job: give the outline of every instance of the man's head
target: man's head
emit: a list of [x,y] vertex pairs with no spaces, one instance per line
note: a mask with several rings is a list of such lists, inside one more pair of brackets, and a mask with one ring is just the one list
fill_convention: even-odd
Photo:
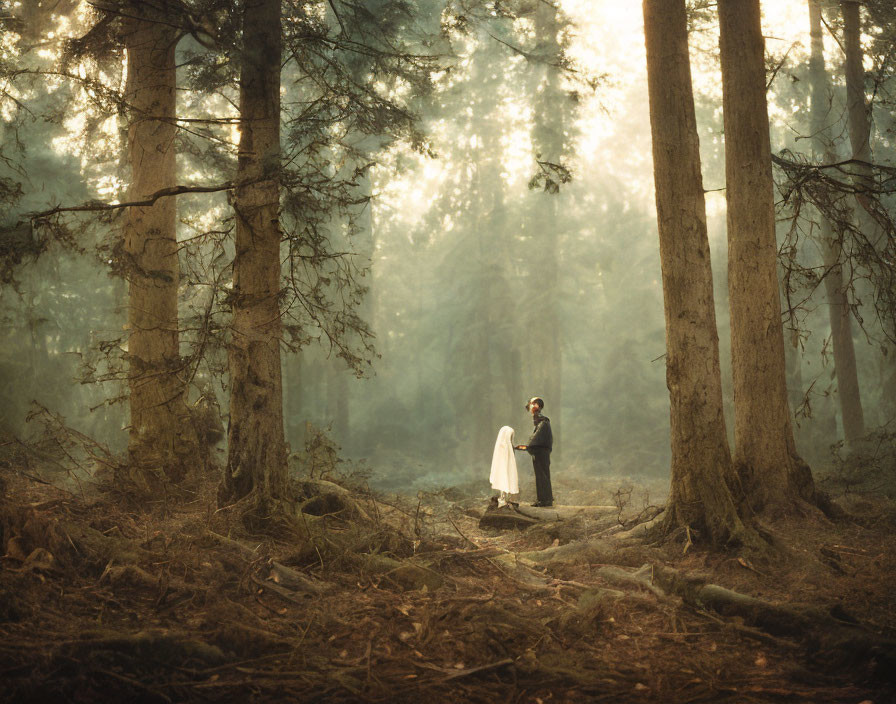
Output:
[[526,408],[531,414],[540,413],[544,406],[544,401],[539,397],[532,397],[527,403]]

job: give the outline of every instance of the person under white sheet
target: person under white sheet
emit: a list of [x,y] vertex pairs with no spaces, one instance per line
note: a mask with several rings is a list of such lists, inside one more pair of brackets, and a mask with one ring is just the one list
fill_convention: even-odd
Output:
[[499,431],[494,449],[491,467],[490,478],[491,487],[499,491],[498,505],[502,506],[508,503],[509,495],[519,494],[518,474],[513,445],[514,431],[510,426],[504,426]]

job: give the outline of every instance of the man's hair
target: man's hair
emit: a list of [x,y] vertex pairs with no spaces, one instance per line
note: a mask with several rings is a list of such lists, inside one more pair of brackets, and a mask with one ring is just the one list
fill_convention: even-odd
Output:
[[538,406],[539,410],[543,410],[544,406],[544,400],[539,397],[534,397],[529,400],[527,404],[527,408],[533,404]]

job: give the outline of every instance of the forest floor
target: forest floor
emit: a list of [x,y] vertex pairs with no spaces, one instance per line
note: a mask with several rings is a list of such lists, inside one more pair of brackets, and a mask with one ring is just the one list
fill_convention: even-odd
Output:
[[[0,699],[18,702],[270,702],[869,702],[895,702],[892,643],[896,635],[896,559],[892,537],[896,524],[894,501],[855,492],[838,500],[854,516],[833,522],[816,513],[764,526],[775,538],[775,558],[761,563],[673,543],[654,547],[622,530],[645,508],[611,483],[569,478],[554,485],[560,500],[592,508],[565,508],[522,531],[479,528],[488,495],[456,488],[412,497],[381,495],[317,479],[294,483],[304,509],[299,525],[275,535],[252,535],[229,511],[216,508],[213,481],[198,487],[192,501],[125,509],[120,497],[91,488],[64,491],[9,462],[0,462],[0,535],[5,552],[0,565]],[[727,610],[720,601],[677,589],[674,577],[687,576],[757,598],[745,609]]]

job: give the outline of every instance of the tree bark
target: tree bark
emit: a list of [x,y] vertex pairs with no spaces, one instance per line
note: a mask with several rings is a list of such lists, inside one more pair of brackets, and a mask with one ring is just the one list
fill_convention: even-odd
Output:
[[[127,352],[130,404],[129,454],[131,462],[126,479],[144,491],[156,490],[160,481],[182,479],[187,458],[197,447],[187,416],[178,329],[178,297],[179,267],[176,234],[176,198],[159,199],[154,205],[126,209],[123,246],[128,283],[128,320],[130,332]],[[128,200],[139,200],[176,182],[175,138],[176,30],[168,24],[158,21],[163,11],[135,5],[125,24],[124,37],[128,60],[126,97],[129,108],[128,159],[132,171]]]
[[741,521],[735,497],[739,492],[728,445],[723,409],[718,341],[701,169],[689,60],[685,0],[644,0],[643,4],[654,172],[666,326],[666,365],[670,404],[671,438],[671,491],[664,522],[666,532],[682,526],[696,531],[703,540],[716,544],[743,541],[750,532]]
[[841,0],[841,9],[844,25],[845,74],[846,80],[849,134],[853,158],[871,164],[870,131],[870,122],[864,87],[865,79],[861,41],[860,4],[854,0]]
[[237,183],[244,183],[233,194],[236,223],[235,256],[233,264],[232,323],[229,357],[231,391],[228,460],[219,496],[220,503],[234,502],[253,493],[261,509],[288,497],[280,353],[281,323],[279,306],[280,270],[279,190],[280,174],[280,93],[281,27],[280,0],[245,0],[241,5],[243,46],[240,79],[240,133]]
[[764,45],[760,24],[759,0],[718,0],[725,137],[727,216],[729,252],[729,301],[731,312],[732,365],[735,413],[735,463],[750,502],[756,510],[791,507],[802,500],[813,500],[815,493],[811,472],[796,452],[786,390],[783,333],[777,273],[774,202],[765,78]]
[[[840,240],[834,235],[831,223],[823,214],[819,214],[825,273],[824,283],[828,301],[839,402],[841,409],[844,436],[847,443],[851,445],[864,435],[864,420],[860,394],[851,325],[851,315],[843,280]],[[825,66],[820,3],[816,0],[809,0],[811,51],[809,70],[811,89],[811,135],[816,157],[828,163],[835,161],[836,157],[828,126],[830,118],[830,88]]]

